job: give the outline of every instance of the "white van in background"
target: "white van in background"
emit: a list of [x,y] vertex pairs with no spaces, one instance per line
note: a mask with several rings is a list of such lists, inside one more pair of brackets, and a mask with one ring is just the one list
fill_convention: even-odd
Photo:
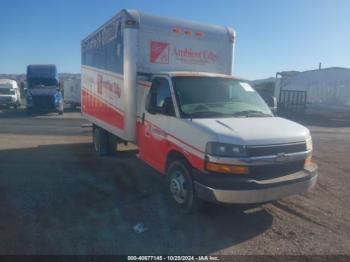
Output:
[[4,106],[8,108],[12,106],[16,109],[20,106],[21,97],[20,95],[20,91],[19,89],[16,81],[8,79],[0,79],[0,106]]

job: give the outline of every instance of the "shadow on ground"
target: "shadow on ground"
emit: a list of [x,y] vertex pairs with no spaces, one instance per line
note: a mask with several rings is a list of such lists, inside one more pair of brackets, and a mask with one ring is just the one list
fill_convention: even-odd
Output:
[[[17,109],[12,108],[0,107],[0,119],[3,118],[28,118],[48,116],[58,116],[58,113],[56,112],[36,111],[31,115],[27,115],[25,107],[21,107]],[[79,109],[65,108],[64,111],[64,113],[80,113],[80,107]]]
[[[0,151],[0,207],[1,211],[0,222],[0,254],[206,254],[239,244],[260,234],[270,228],[273,220],[272,215],[262,208],[247,212],[246,208],[242,207],[208,205],[200,212],[194,215],[181,215],[168,205],[163,192],[163,182],[161,176],[137,159],[134,151],[125,151],[114,157],[99,158],[95,156],[91,144],[43,145],[35,148]],[[133,226],[139,222],[144,223],[149,229],[140,235],[133,231]]]
[[42,136],[40,135],[69,136],[91,135],[91,128],[82,128],[82,124],[87,124],[88,122],[82,118],[79,112],[68,113],[61,116],[56,113],[35,114],[31,116],[27,116],[24,107],[16,110],[12,109],[0,110],[0,134],[29,135]]

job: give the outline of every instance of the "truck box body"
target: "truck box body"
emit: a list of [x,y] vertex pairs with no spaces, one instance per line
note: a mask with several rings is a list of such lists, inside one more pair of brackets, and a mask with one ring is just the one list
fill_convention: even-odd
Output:
[[80,106],[81,102],[81,80],[79,79],[68,79],[63,82],[64,98],[64,102],[69,104],[73,107]]
[[136,133],[135,129],[137,104],[136,92],[136,75],[149,74],[170,71],[196,71],[227,74],[231,74],[233,57],[234,41],[234,31],[227,27],[210,25],[186,21],[178,19],[167,18],[131,11],[123,10],[97,30],[82,41],[82,112],[89,120],[103,123],[108,130],[115,132],[123,139],[130,141],[136,141]]

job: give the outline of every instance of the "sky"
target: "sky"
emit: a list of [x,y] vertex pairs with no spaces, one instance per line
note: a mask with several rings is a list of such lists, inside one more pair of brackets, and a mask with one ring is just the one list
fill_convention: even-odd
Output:
[[53,63],[57,65],[59,72],[78,73],[80,69],[80,41],[114,15],[121,9],[128,8],[164,16],[174,17],[233,27],[237,34],[234,64],[234,74],[241,77],[252,80],[275,76],[276,72],[291,70],[303,71],[318,68],[319,62],[322,62],[322,67],[350,67],[350,0],[212,0],[186,0],[159,1],[153,0],[10,0],[0,0],[0,73],[24,73],[28,64]]

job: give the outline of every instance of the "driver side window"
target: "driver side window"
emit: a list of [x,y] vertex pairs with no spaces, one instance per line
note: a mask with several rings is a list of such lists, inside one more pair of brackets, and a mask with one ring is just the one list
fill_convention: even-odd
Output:
[[158,113],[161,114],[171,116],[175,116],[175,112],[173,103],[171,95],[169,83],[167,79],[159,77],[160,78],[155,78],[152,83],[152,85],[148,95],[146,105],[146,109],[149,113],[154,114]]

